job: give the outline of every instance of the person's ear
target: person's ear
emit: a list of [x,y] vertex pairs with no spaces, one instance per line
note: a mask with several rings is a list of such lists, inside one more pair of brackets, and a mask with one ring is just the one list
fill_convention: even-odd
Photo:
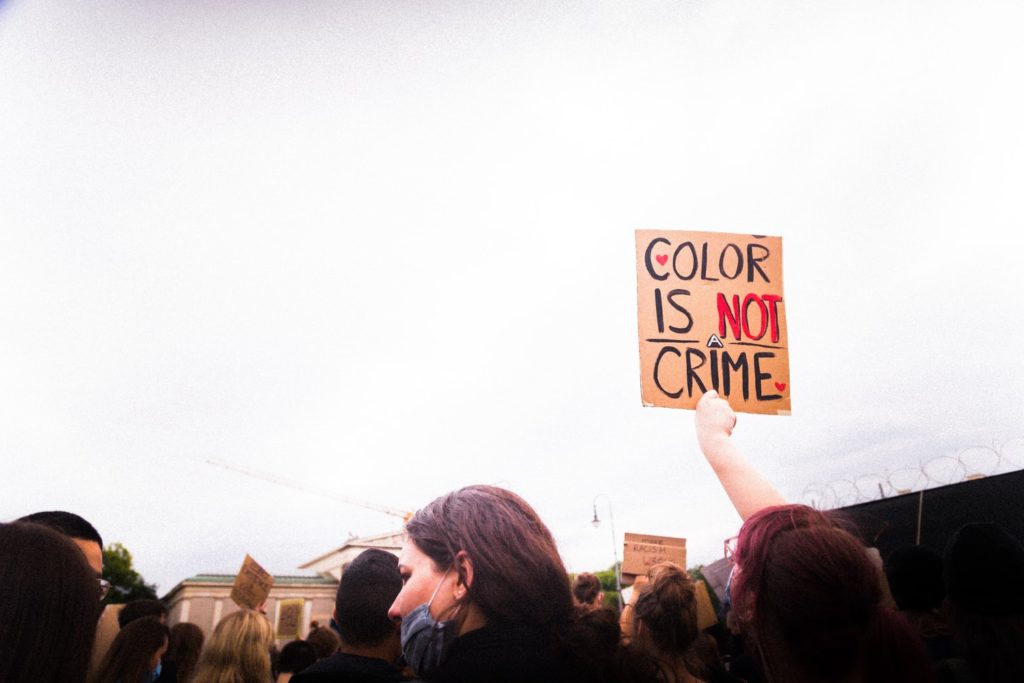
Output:
[[472,585],[474,572],[472,561],[467,552],[463,550],[458,552],[455,557],[455,563],[457,579],[455,583],[454,592],[454,596],[456,600],[462,600]]

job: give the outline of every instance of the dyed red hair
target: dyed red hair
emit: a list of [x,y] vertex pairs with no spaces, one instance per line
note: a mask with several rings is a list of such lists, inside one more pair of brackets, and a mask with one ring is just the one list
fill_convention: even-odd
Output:
[[931,680],[926,655],[903,618],[883,604],[882,575],[844,519],[800,504],[764,508],[748,518],[739,535],[735,560],[738,570],[733,579],[733,604],[741,624],[754,638],[770,681],[841,681],[855,675],[870,681],[922,681]]

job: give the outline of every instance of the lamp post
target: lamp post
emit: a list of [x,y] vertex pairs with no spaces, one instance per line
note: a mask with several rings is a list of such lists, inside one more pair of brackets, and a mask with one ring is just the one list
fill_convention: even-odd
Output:
[[613,546],[614,569],[616,584],[616,594],[619,611],[621,612],[623,608],[622,599],[622,591],[620,575],[620,567],[617,554],[617,545],[614,524],[614,519],[611,500],[606,494],[600,493],[593,498],[593,518],[591,521],[595,528],[599,528],[601,521],[598,516],[596,502],[599,497],[603,497],[608,505],[609,516]]

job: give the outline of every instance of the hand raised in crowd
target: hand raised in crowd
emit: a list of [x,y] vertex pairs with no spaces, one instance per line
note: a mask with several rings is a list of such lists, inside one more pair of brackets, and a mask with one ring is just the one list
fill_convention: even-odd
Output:
[[730,437],[738,419],[726,400],[720,398],[717,392],[712,390],[705,393],[698,402],[695,414],[696,434],[701,449],[741,518],[745,520],[752,514],[765,507],[785,504],[786,500],[770,481],[748,463]]
[[697,439],[703,451],[715,450],[723,440],[728,440],[732,433],[737,421],[736,415],[726,400],[720,398],[716,391],[712,390],[705,393],[698,402],[695,416]]

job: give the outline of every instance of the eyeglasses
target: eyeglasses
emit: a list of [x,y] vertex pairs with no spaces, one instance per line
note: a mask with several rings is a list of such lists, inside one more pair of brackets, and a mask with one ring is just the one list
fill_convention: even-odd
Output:
[[734,563],[737,548],[738,536],[734,536],[724,541],[724,556],[730,563]]
[[107,596],[111,587],[111,583],[104,579],[100,578],[98,579],[99,593],[99,599],[102,600]]

